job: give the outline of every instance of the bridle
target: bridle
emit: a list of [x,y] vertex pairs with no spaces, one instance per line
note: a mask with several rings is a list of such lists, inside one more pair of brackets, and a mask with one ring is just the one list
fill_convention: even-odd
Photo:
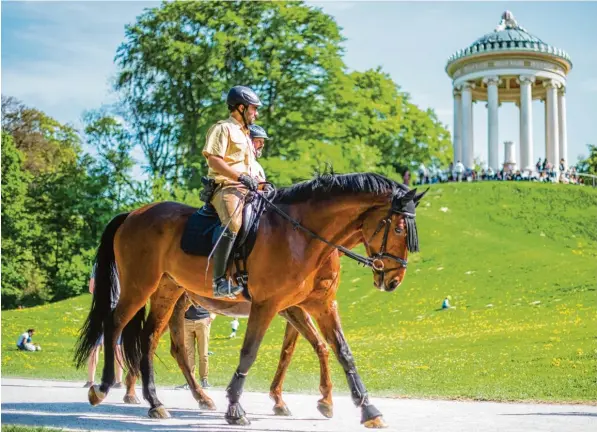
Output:
[[[382,275],[390,271],[402,268],[407,269],[408,260],[386,252],[387,243],[393,217],[394,214],[402,214],[399,212],[395,211],[393,204],[385,218],[380,221],[375,231],[369,239],[364,241],[364,243],[367,249],[372,250],[370,243],[381,231],[383,228],[383,236],[381,246],[379,251],[371,255],[370,257],[372,261],[372,269],[376,272],[382,274]],[[384,266],[383,259],[388,259],[398,263],[399,266],[384,270]]]
[[[340,245],[335,244],[306,228],[293,218],[284,212],[269,199],[259,192],[255,192],[255,195],[264,200],[277,213],[292,224],[295,230],[299,229],[316,239],[330,246],[366,267],[372,268],[373,272],[381,276],[383,282],[386,273],[401,268],[406,268],[408,261],[404,259],[388,253],[386,251],[387,244],[391,222],[394,214],[401,214],[406,218],[411,218],[413,221],[412,225],[414,228],[414,214],[402,209],[398,209],[396,203],[396,196],[392,196],[392,204],[388,213],[379,223],[375,231],[369,240],[364,242],[366,247],[371,250],[369,244],[377,234],[384,230],[382,242],[380,250],[369,257],[362,256]],[[387,259],[395,262],[400,265],[389,269],[385,269],[385,265],[382,259]],[[275,190],[273,190],[269,196],[275,196]],[[266,183],[273,187],[270,182],[264,182]],[[414,209],[415,205],[413,201],[412,208]]]

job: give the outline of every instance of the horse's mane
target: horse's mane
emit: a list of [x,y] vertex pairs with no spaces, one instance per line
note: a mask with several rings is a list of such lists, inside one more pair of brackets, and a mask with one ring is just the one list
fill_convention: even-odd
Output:
[[301,182],[291,186],[279,189],[274,202],[280,204],[292,204],[302,202],[309,200],[319,200],[332,198],[338,196],[362,193],[370,193],[376,195],[392,194],[393,195],[402,195],[408,191],[407,187],[376,173],[364,173],[342,174],[325,173],[316,175],[312,180]]

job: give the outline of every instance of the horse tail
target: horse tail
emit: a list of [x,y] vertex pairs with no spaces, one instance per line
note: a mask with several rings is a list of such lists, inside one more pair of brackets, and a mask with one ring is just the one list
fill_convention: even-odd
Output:
[[81,328],[79,337],[76,343],[74,357],[74,361],[77,368],[81,368],[87,361],[93,349],[104,332],[104,320],[112,316],[112,304],[116,302],[119,295],[114,248],[114,238],[118,229],[130,213],[122,213],[112,219],[105,228],[94,260],[95,274],[95,281],[94,292],[90,311],[85,322]]
[[142,353],[142,332],[146,319],[146,306],[144,305],[127,324],[123,329],[122,334],[122,353],[124,362],[129,374],[138,377],[140,373],[140,364]]

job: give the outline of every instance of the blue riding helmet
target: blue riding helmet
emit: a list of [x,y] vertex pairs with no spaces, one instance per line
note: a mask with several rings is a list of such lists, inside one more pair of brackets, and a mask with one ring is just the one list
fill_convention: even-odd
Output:
[[249,126],[250,136],[251,139],[258,138],[269,139],[269,138],[265,130],[260,126],[253,124]]
[[263,106],[259,98],[255,92],[251,88],[244,86],[235,86],[230,89],[227,98],[227,105],[234,107],[238,105],[254,105],[258,107]]

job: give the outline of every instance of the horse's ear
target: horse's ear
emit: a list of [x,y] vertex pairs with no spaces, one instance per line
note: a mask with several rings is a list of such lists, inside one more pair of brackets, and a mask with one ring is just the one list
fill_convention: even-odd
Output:
[[417,190],[416,188],[409,191],[399,199],[405,203],[414,199],[416,195]]
[[[419,202],[423,197],[429,190],[431,188],[427,188],[425,191],[419,194],[416,194],[413,199],[415,203],[415,206],[418,206],[419,204]],[[416,192],[416,189],[415,190]]]

